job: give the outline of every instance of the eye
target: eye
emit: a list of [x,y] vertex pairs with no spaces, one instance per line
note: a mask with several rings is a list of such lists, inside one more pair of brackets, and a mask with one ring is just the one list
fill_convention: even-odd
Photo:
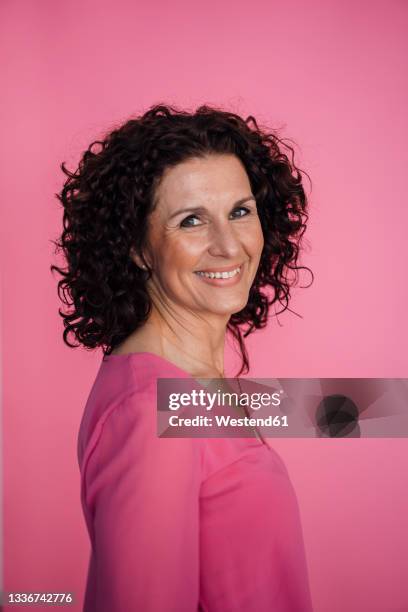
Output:
[[195,215],[191,215],[187,217],[180,223],[180,227],[193,227],[197,225],[201,225],[198,223],[189,223],[189,221],[196,219],[197,221],[198,217]]
[[233,214],[237,211],[245,211],[244,214],[241,214],[236,217],[239,218],[245,216],[251,212],[251,210],[250,209],[246,207],[241,206],[234,209]]
[[[189,215],[180,223],[180,227],[185,227],[183,228],[191,227],[195,227],[201,225],[199,221],[199,217],[196,215]],[[236,216],[233,218],[240,218],[246,216],[251,213],[251,209],[243,206],[235,208],[231,214]],[[243,214],[235,215],[236,211],[244,211]],[[193,223],[194,220],[198,221]]]

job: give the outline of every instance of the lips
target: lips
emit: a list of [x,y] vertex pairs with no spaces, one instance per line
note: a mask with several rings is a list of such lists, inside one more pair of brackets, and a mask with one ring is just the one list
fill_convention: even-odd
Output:
[[196,275],[200,281],[210,285],[211,286],[220,288],[223,287],[228,288],[236,285],[240,283],[243,276],[243,272],[244,264],[242,264],[237,267],[233,268],[229,267],[230,268],[229,273],[225,271],[221,273],[221,269],[219,269],[215,272],[209,272],[199,271],[195,272],[195,276]]
[[230,271],[226,271],[220,272],[222,271],[210,272],[200,271],[196,272],[197,275],[201,277],[213,279],[221,279],[225,280],[226,279],[233,278],[239,274],[241,270],[241,266],[238,267]]
[[226,272],[230,272],[242,266],[242,262],[226,267],[221,267],[210,269],[204,269],[195,271],[196,273],[200,272],[211,273],[221,272],[219,273]]

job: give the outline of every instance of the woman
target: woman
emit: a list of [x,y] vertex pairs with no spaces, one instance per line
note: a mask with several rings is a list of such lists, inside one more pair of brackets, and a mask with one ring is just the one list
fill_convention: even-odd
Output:
[[[110,133],[103,141],[91,145],[73,174],[61,166],[68,177],[59,197],[64,207],[64,229],[59,243],[68,263],[66,270],[51,266],[64,276],[59,282],[64,303],[74,308],[64,316],[64,340],[69,346],[68,333],[86,348],[102,347],[104,356],[85,408],[78,437],[78,455],[81,474],[81,500],[92,547],[85,599],[84,612],[156,612],[310,612],[311,605],[301,527],[295,494],[282,460],[262,438],[159,438],[156,433],[156,384],[158,378],[224,378],[224,347],[228,331],[238,343],[242,357],[241,375],[249,366],[241,328],[246,325],[245,335],[265,326],[270,305],[279,300],[287,309],[290,285],[287,270],[297,270],[299,243],[305,227],[307,201],[299,172],[282,151],[277,136],[261,130],[252,116],[244,120],[234,114],[204,105],[192,114],[159,104]],[[98,153],[91,150],[95,144],[102,145]],[[274,290],[270,298],[261,288]]]

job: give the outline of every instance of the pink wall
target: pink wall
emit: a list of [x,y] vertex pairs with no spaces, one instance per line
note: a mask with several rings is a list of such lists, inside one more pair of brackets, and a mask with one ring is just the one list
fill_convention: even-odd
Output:
[[[88,541],[79,501],[79,474],[76,462],[76,435],[84,404],[100,360],[100,353],[70,350],[62,342],[55,279],[51,278],[52,243],[60,230],[61,216],[54,194],[63,182],[58,165],[63,159],[72,167],[83,149],[106,130],[156,102],[165,101],[193,108],[203,102],[218,103],[242,114],[251,113],[298,143],[298,163],[309,172],[313,182],[311,220],[303,262],[312,268],[317,279],[310,289],[296,289],[291,307],[304,318],[286,312],[249,340],[253,377],[311,376],[408,377],[406,308],[407,294],[406,274],[407,62],[408,4],[402,0],[376,1],[246,2],[116,2],[71,0],[67,2],[2,0],[0,58],[4,62],[2,102],[0,185],[2,193],[2,313],[4,469],[4,580],[6,590],[74,591],[82,599],[88,558]],[[275,440],[275,445],[285,459],[297,490],[302,514],[316,612],[403,612],[408,606],[407,439],[361,440]]]

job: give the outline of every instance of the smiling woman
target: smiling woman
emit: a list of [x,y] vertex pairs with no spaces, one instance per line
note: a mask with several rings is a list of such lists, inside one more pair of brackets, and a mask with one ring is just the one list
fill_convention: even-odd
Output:
[[[154,273],[147,286],[154,306],[162,321],[166,322],[165,309],[170,307],[181,316],[192,333],[183,336],[183,348],[194,354],[197,342],[203,347],[207,345],[206,338],[217,330],[223,333],[232,314],[240,312],[246,306],[251,287],[257,272],[264,244],[262,229],[255,201],[246,171],[239,159],[235,155],[207,154],[203,157],[193,157],[166,170],[155,193],[155,202],[149,218],[146,245],[140,254],[134,254],[134,262],[142,268],[144,260]],[[130,342],[142,339],[140,330],[129,338],[126,351],[131,348]],[[221,364],[223,357],[223,344],[219,343],[217,356]],[[208,353],[203,355],[204,359],[211,364],[212,355]],[[192,202],[198,204],[192,208],[188,204]],[[162,338],[168,338],[168,330]],[[150,347],[153,338],[148,338]],[[147,330],[143,335],[146,341]],[[154,335],[152,327],[149,332]]]
[[[282,460],[263,438],[159,438],[156,433],[157,383],[158,378],[224,378],[224,348],[228,331],[238,342],[242,357],[241,373],[250,369],[243,338],[266,324],[270,307],[276,302],[288,308],[291,283],[289,272],[296,272],[301,239],[306,227],[307,203],[300,172],[293,163],[293,150],[273,133],[260,130],[252,115],[244,120],[237,115],[204,105],[193,114],[159,104],[90,145],[74,173],[61,166],[68,179],[57,196],[63,206],[63,232],[56,244],[66,257],[67,267],[50,266],[62,275],[57,287],[61,300],[73,310],[60,313],[64,320],[64,341],[70,346],[101,347],[104,355],[86,404],[78,436],[78,457],[81,474],[81,501],[92,547],[83,611],[205,612],[310,612],[312,608],[297,498]],[[292,153],[292,163],[282,149],[285,145]],[[72,334],[79,344],[68,341]]]

